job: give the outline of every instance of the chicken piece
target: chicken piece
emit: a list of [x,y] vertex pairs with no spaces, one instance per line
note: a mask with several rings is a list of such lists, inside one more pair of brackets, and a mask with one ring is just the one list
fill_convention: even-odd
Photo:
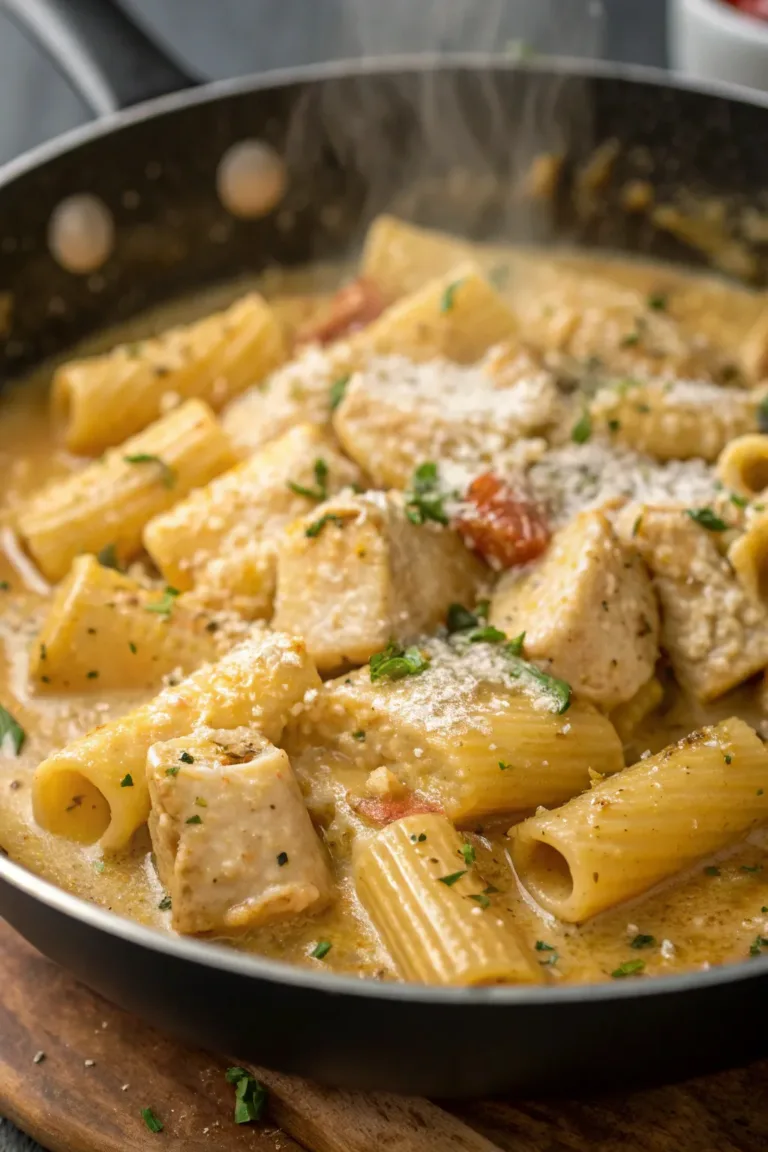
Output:
[[201,730],[196,734],[152,745],[147,758],[147,775],[152,805],[149,824],[159,875],[171,899],[173,928],[180,933],[233,932],[248,929],[284,916],[319,910],[330,899],[332,883],[324,852],[313,827],[287,754],[253,731],[244,728],[233,730]]
[[658,654],[659,618],[650,580],[641,560],[619,540],[605,516],[599,511],[585,511],[557,533],[542,561],[525,575],[503,577],[491,601],[490,623],[513,636],[525,632],[525,653],[556,676],[569,682],[577,695],[607,709],[629,700],[652,675]]
[[398,493],[370,493],[363,495],[334,498],[294,524],[279,542],[275,628],[303,636],[320,670],[327,672],[366,662],[372,654],[384,648],[390,639],[407,640],[439,625],[452,602],[472,603],[489,571],[466,547],[454,532],[435,522],[416,524],[409,519],[403,497]]
[[768,610],[754,592],[744,586],[728,561],[719,551],[716,533],[701,526],[682,508],[645,507],[632,521],[632,541],[647,563],[661,605],[663,621],[661,643],[669,656],[678,681],[702,701],[715,699],[768,665]]

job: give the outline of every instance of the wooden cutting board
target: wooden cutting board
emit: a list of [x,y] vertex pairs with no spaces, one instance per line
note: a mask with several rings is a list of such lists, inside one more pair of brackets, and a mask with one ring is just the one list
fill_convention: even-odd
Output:
[[[0,921],[0,1110],[52,1152],[327,1152],[765,1152],[768,1147],[768,1062],[677,1086],[612,1097],[541,1102],[498,1099],[442,1107],[423,1099],[341,1092],[261,1069],[253,1070],[271,1093],[267,1123],[237,1126],[233,1119],[234,1091],[223,1076],[230,1061],[179,1044],[104,1001],[30,947]],[[149,1105],[165,1127],[159,1135],[146,1130],[140,1110]],[[748,1021],[734,1021],[734,1027],[749,1027]]]

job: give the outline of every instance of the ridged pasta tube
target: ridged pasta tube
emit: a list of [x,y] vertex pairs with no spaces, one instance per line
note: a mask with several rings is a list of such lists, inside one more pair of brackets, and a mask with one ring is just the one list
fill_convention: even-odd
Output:
[[148,752],[147,773],[152,805],[149,824],[159,875],[171,898],[173,928],[182,933],[242,931],[280,918],[317,910],[329,900],[332,882],[322,846],[315,832],[286,753],[246,728],[229,732],[211,731],[154,744]]
[[151,701],[125,716],[93,730],[42,762],[36,770],[33,787],[33,804],[36,821],[46,830],[88,844],[98,840],[105,851],[124,847],[138,827],[146,821],[150,805],[144,765],[150,745],[189,733],[197,727],[228,728],[253,727],[274,743],[278,740],[291,709],[311,689],[319,687],[319,677],[302,641],[276,633],[265,633],[236,647],[218,662],[200,668],[178,686],[166,688]]
[[[83,555],[74,561],[69,574],[59,587],[47,615],[30,651],[29,676],[37,691],[74,692],[157,688],[165,675],[178,669],[185,676],[207,661],[215,660],[235,642],[231,630],[213,622],[209,613],[141,585],[126,575],[101,565],[93,556]],[[237,630],[243,638],[244,625]]]
[[167,399],[200,398],[216,410],[249,386],[257,383],[287,358],[287,350],[281,326],[265,300],[255,293],[243,297],[224,312],[213,314],[189,326],[169,330],[159,337],[117,347],[107,354],[65,363],[54,375],[51,397],[54,418],[64,426],[66,446],[73,452],[95,454],[135,434],[162,415]]
[[485,894],[486,884],[462,856],[463,840],[444,816],[428,814],[403,818],[389,825],[359,849],[354,867],[357,892],[403,979],[431,984],[458,985],[529,984],[543,982],[542,970],[528,953],[509,912],[498,905],[498,898]]
[[129,561],[141,550],[143,528],[149,520],[175,503],[192,489],[204,485],[235,462],[230,443],[208,406],[194,399],[171,412],[140,434],[64,480],[57,480],[31,497],[16,514],[16,529],[30,554],[46,577],[54,582],[65,576],[76,555],[111,548],[120,564]]
[[768,818],[768,752],[754,731],[740,719],[732,718],[703,729],[605,781],[556,810],[538,814],[513,829],[513,861],[524,886],[545,909],[566,922],[580,922],[631,897],[638,896],[657,883],[725,847]]
[[149,523],[144,534],[145,546],[167,580],[182,591],[195,587],[208,604],[231,608],[250,618],[270,615],[275,587],[276,539],[289,522],[317,507],[324,498],[360,480],[358,468],[339,453],[328,436],[312,424],[301,424],[263,448],[246,461],[195,492]]

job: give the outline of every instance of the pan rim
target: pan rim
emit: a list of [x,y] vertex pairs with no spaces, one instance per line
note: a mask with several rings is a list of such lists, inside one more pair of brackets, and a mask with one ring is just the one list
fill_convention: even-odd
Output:
[[[329,972],[319,972],[212,943],[166,934],[89,902],[65,890],[0,854],[0,881],[56,912],[99,932],[171,958],[246,978],[255,978],[316,994],[448,1008],[508,1007],[533,1008],[547,1005],[612,1003],[671,995],[694,994],[768,976],[768,957],[641,981],[608,982],[562,986],[467,988],[381,982]],[[79,127],[36,147],[0,167],[0,189],[76,148],[146,120],[254,91],[286,87],[292,84],[409,72],[474,71],[482,68],[624,81],[725,99],[768,109],[768,94],[721,81],[700,82],[656,68],[550,55],[522,62],[501,55],[478,53],[396,55],[289,68],[213,82],[151,100]]]
[[532,987],[508,986],[473,988],[432,986],[406,982],[381,982],[333,972],[317,972],[286,961],[273,960],[216,943],[165,933],[88,901],[39,876],[9,858],[0,856],[0,880],[49,908],[94,929],[131,944],[185,962],[246,978],[255,978],[317,994],[353,997],[360,1000],[401,1001],[442,1008],[493,1007],[537,1007],[561,1004],[609,1004],[653,997],[702,993],[715,988],[768,977],[768,955],[700,970],[642,980]]

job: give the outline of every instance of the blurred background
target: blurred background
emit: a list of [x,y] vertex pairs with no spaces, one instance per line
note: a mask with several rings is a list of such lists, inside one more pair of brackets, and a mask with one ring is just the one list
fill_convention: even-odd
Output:
[[[435,50],[513,51],[521,43],[536,51],[658,65],[665,65],[665,0],[119,0],[124,8],[194,75],[202,79],[217,79],[286,66],[367,55]],[[0,11],[0,163],[38,143],[88,120],[84,105],[43,56]]]

